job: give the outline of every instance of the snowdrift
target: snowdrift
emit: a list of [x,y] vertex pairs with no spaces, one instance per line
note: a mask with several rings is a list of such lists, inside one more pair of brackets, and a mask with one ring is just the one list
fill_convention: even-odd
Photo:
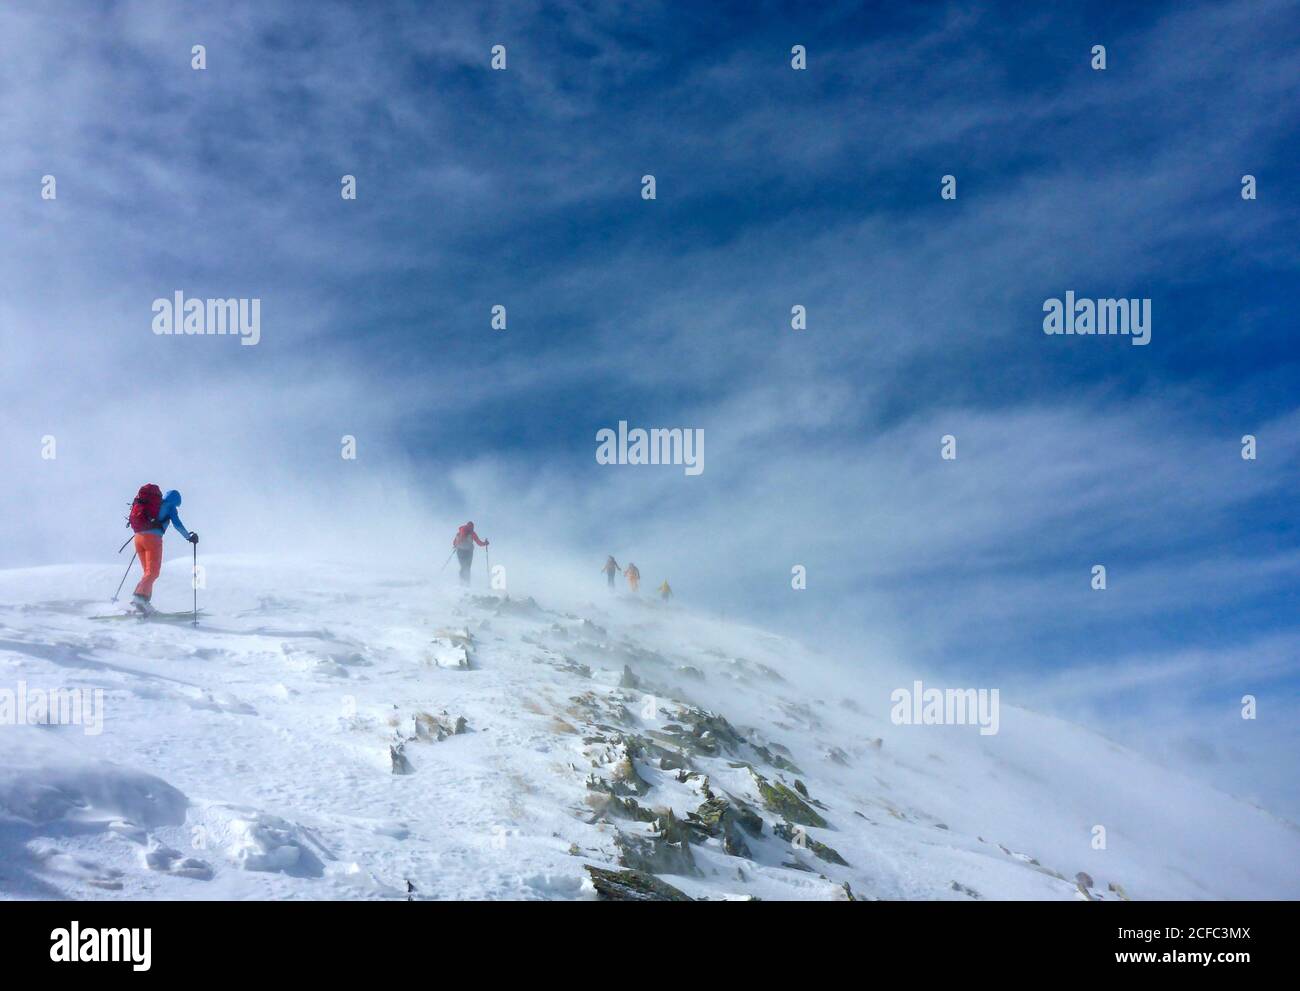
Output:
[[[1081,727],[1003,703],[995,736],[968,726],[899,726],[890,722],[890,690],[910,683],[879,665],[823,656],[784,638],[659,602],[608,596],[598,581],[583,595],[464,592],[417,575],[397,580],[340,567],[215,557],[207,562],[201,625],[96,621],[118,576],[112,568],[66,567],[0,572],[0,690],[102,692],[102,732],[17,718],[0,727],[0,895],[13,898],[1006,899],[1300,898],[1300,833],[1292,824],[1165,770]],[[165,609],[189,603],[188,573],[172,564],[154,597]]]

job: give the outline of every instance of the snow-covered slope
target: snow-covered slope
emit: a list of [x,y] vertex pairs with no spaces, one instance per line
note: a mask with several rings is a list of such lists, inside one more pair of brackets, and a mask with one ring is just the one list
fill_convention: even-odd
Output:
[[[1147,762],[1088,730],[1002,703],[999,733],[981,737],[974,727],[893,726],[888,691],[907,682],[815,653],[783,638],[654,602],[609,597],[594,584],[590,597],[564,603],[559,593],[510,598],[336,568],[220,558],[209,560],[201,626],[94,620],[119,574],[112,568],[69,567],[0,572],[0,692],[102,689],[102,733],[93,726],[0,725],[0,894],[9,897],[118,898],[407,898],[483,898],[572,899],[597,897],[588,867],[645,869],[692,898],[1080,899],[1077,872],[1089,874],[1095,898],[1300,898],[1300,835],[1295,826]],[[154,598],[167,609],[189,605],[188,570],[173,561]],[[1105,828],[1106,849],[1093,848],[1097,826]]]

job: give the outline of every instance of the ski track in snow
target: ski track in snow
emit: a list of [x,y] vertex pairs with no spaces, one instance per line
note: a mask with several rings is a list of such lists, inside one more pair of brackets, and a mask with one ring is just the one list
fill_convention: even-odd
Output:
[[[786,639],[653,601],[609,597],[594,582],[590,597],[569,603],[492,595],[323,567],[291,568],[252,559],[212,558],[200,626],[95,621],[115,569],[71,566],[0,572],[0,690],[102,689],[103,733],[88,736],[81,726],[0,725],[0,896],[12,898],[396,899],[417,898],[588,899],[597,897],[584,865],[614,870],[639,864],[691,897],[717,899],[1079,899],[1173,899],[1299,897],[1300,831],[1291,823],[1171,773],[1083,728],[1002,703],[1000,734],[982,738],[973,727],[896,727],[888,720],[890,683],[857,671],[830,676],[831,662]],[[189,602],[188,570],[172,562],[157,589],[159,602]],[[727,827],[697,828],[688,819],[709,798],[731,802]],[[772,805],[760,789],[785,786],[794,802]],[[762,818],[761,832],[738,826],[746,810]],[[1092,848],[1094,825],[1107,828],[1106,850]]]

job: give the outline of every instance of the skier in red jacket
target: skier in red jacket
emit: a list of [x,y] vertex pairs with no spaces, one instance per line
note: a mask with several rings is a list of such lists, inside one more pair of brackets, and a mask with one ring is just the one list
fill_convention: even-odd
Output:
[[474,529],[474,523],[469,521],[458,529],[452,545],[456,552],[460,569],[459,575],[461,584],[468,585],[470,581],[470,573],[473,557],[475,544],[485,547],[489,545],[489,541],[480,539]]

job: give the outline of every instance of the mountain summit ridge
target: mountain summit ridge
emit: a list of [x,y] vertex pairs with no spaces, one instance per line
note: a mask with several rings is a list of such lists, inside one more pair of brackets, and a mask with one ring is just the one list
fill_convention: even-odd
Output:
[[[496,591],[450,589],[424,574],[401,577],[259,559],[213,557],[206,565],[200,625],[95,622],[116,577],[107,567],[64,567],[0,571],[0,690],[100,692],[101,733],[82,725],[0,727],[0,897],[100,898],[925,899],[1299,898],[1300,832],[1292,824],[1154,764],[1089,730],[1003,702],[997,732],[983,736],[975,725],[895,725],[889,695],[921,674],[824,656],[788,638],[653,600],[560,588]],[[159,584],[159,601],[189,600],[188,574],[174,567]]]

